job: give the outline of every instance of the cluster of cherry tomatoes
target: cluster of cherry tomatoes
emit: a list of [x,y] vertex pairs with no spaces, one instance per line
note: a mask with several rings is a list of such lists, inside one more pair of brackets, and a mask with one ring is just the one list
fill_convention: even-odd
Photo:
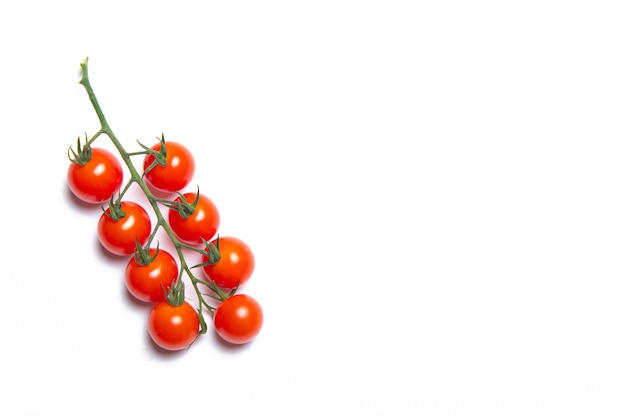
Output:
[[[162,137],[154,146],[129,155],[122,147],[120,154],[130,170],[131,178],[122,189],[124,172],[119,158],[104,148],[92,147],[89,140],[82,147],[79,139],[76,152],[72,148],[67,176],[69,188],[78,199],[91,204],[100,204],[103,208],[97,227],[98,239],[105,249],[115,255],[129,257],[124,276],[127,289],[138,300],[152,305],[148,317],[148,332],[155,343],[165,350],[179,350],[188,347],[206,327],[202,313],[203,308],[212,314],[214,329],[227,342],[238,344],[246,343],[257,337],[263,322],[263,312],[258,302],[252,296],[236,293],[237,289],[248,281],[254,270],[255,260],[252,251],[244,241],[235,237],[217,235],[220,219],[217,207],[207,196],[198,192],[182,192],[192,179],[195,171],[193,154],[181,143],[167,141]],[[123,198],[132,183],[138,184],[145,193],[157,219],[157,224],[153,225],[147,211],[141,204]],[[163,228],[174,244],[179,259],[157,245],[154,239],[158,228]],[[190,278],[198,296],[198,304],[196,308],[184,298],[183,276]],[[134,155],[143,155],[143,170],[139,173],[130,160]],[[201,260],[197,265],[188,265],[184,255],[190,253],[198,253]],[[198,279],[192,271],[195,266],[202,272]],[[205,292],[200,290],[211,290],[210,303]]]

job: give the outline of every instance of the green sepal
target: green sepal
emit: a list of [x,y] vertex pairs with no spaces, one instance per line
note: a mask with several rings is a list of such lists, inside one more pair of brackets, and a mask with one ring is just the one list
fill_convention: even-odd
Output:
[[144,153],[147,154],[152,155],[155,159],[144,171],[142,175],[144,175],[158,165],[165,166],[166,162],[167,152],[165,142],[164,135],[163,133],[160,139],[157,137],[161,145],[159,151],[155,151],[155,150],[142,144],[142,143],[138,141],[138,144],[144,149]]
[[136,263],[141,266],[146,266],[153,262],[156,258],[159,252],[159,244],[158,241],[155,250],[155,255],[150,257],[150,252],[151,248],[149,247],[144,248],[139,242],[136,238],[136,247],[134,257]]
[[182,279],[177,279],[169,289],[164,289],[166,295],[166,299],[169,305],[176,307],[181,306],[185,301],[185,294],[184,283]]
[[108,211],[101,203],[101,208],[105,215],[112,219],[113,221],[117,221],[125,217],[126,215],[122,208],[122,204],[121,200],[114,200],[112,195],[108,205]]
[[179,192],[180,201],[172,201],[170,208],[178,212],[182,219],[186,219],[190,217],[195,211],[200,195],[199,188],[198,186],[196,196],[193,202],[189,203],[183,194]]
[[215,240],[215,244],[206,240],[202,236],[201,238],[203,243],[206,250],[206,255],[208,259],[207,261],[193,266],[192,268],[195,268],[204,266],[213,265],[220,261],[221,255],[219,249],[219,234]]
[[76,151],[74,151],[71,146],[68,150],[68,157],[71,162],[83,166],[91,160],[92,156],[92,149],[87,139],[87,135],[85,133],[85,143],[83,147],[80,141],[80,137],[77,138]]

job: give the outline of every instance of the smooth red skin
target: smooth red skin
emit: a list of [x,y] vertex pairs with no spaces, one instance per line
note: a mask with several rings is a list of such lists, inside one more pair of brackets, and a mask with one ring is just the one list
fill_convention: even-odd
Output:
[[148,331],[153,341],[159,346],[164,349],[172,351],[184,349],[190,345],[194,341],[198,334],[200,325],[198,315],[196,311],[189,303],[185,302],[179,306],[172,306],[165,300],[156,303],[149,312],[148,319]]
[[217,308],[214,314],[214,326],[218,335],[229,343],[238,344],[248,343],[256,337],[262,328],[263,320],[263,312],[259,303],[253,298],[245,294],[236,294],[222,302]]
[[[231,289],[242,285],[248,281],[254,270],[255,266],[255,259],[251,250],[247,244],[238,238],[232,237],[225,237],[219,236],[219,243],[220,259],[216,264],[203,266],[202,270],[206,277],[222,288]],[[208,256],[203,255],[201,263],[208,262]],[[215,239],[212,243],[217,246],[217,242]]]
[[[132,202],[122,201],[122,209],[126,214],[124,217],[116,221],[110,218],[107,214],[103,213],[100,218],[98,224],[98,238],[103,247],[113,254],[122,256],[133,254],[136,247],[136,238],[142,246],[146,244],[151,232],[151,221],[147,212],[139,205]],[[111,209],[107,208],[106,212],[109,213]]]
[[[213,202],[206,196],[200,194],[198,202],[193,213],[184,220],[178,211],[170,209],[168,215],[168,221],[170,226],[176,237],[184,243],[195,246],[203,245],[202,237],[209,242],[214,237],[218,229],[220,222],[220,216],[217,208]],[[188,203],[194,203],[197,193],[185,193],[184,196]],[[182,201],[179,195],[174,201]]]
[[92,148],[92,156],[91,160],[82,166],[76,163],[71,163],[68,169],[67,176],[69,188],[76,197],[85,202],[92,204],[99,204],[110,199],[112,195],[118,191],[123,181],[123,173],[121,164],[114,154],[102,148]]
[[171,254],[162,249],[156,252],[156,249],[150,248],[150,256],[155,258],[147,265],[141,265],[137,263],[135,257],[131,258],[127,265],[125,272],[125,283],[128,290],[134,297],[143,302],[156,302],[165,299],[164,287],[167,290],[178,276],[178,266]]
[[[193,177],[195,170],[195,161],[190,151],[184,146],[176,142],[166,141],[166,162],[165,166],[157,165],[148,172],[145,176],[146,182],[153,188],[166,193],[176,192],[180,191],[189,184]],[[148,154],[144,158],[143,169],[146,170],[155,159],[153,155]],[[151,148],[156,151],[160,150],[162,144],[158,143]]]

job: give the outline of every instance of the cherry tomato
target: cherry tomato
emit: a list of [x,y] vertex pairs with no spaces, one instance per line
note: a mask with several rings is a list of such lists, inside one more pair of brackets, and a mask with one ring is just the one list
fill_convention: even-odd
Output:
[[[203,244],[202,238],[208,241],[214,237],[219,227],[220,219],[218,210],[214,203],[206,196],[200,194],[197,204],[193,213],[188,218],[183,218],[177,210],[170,209],[168,215],[168,221],[171,228],[178,239],[187,244],[197,246]],[[186,201],[190,203],[194,202],[196,198],[196,193],[185,193],[184,196]],[[178,202],[183,201],[179,196],[173,201]]]
[[[254,271],[255,263],[254,255],[248,245],[240,239],[233,237],[225,237],[219,236],[219,245],[220,259],[216,264],[203,266],[202,270],[207,278],[211,280],[220,287],[225,288],[235,288],[247,282]],[[208,256],[203,254],[202,259],[203,263],[208,261]],[[213,240],[212,244],[217,245],[217,240]]]
[[214,326],[218,335],[228,342],[235,344],[241,344],[249,342],[257,336],[261,329],[263,322],[263,312],[259,303],[253,298],[244,294],[238,294],[228,298],[219,305],[214,314]]
[[[176,142],[165,141],[166,152],[166,165],[162,166],[158,164],[145,174],[146,182],[155,189],[165,193],[178,192],[188,185],[193,177],[195,170],[195,161],[190,151],[184,146]],[[143,169],[145,170],[156,160],[153,155],[147,154],[144,158]],[[151,148],[158,152],[161,148],[161,143],[158,143]]]
[[135,203],[127,201],[121,201],[121,209],[127,214],[118,220],[114,220],[107,214],[110,214],[110,208],[107,208],[106,212],[101,215],[98,225],[98,238],[102,245],[110,252],[117,255],[128,255],[133,254],[136,247],[136,238],[142,246],[145,245],[151,232],[151,221],[149,216],[143,207]]
[[179,306],[172,306],[165,300],[156,303],[152,308],[148,316],[148,331],[153,341],[162,348],[168,350],[181,350],[191,345],[197,336],[199,331],[200,324],[197,312],[189,303],[185,302]]
[[91,148],[92,155],[90,160],[83,165],[73,162],[69,166],[67,174],[68,185],[73,194],[81,200],[88,203],[97,204],[101,203],[110,199],[113,194],[119,190],[123,180],[123,173],[121,164],[115,156],[110,152],[101,148]]
[[165,299],[164,287],[167,290],[178,276],[178,267],[176,262],[170,253],[162,249],[157,250],[151,247],[150,252],[150,257],[154,258],[148,265],[142,265],[138,263],[135,257],[131,258],[127,265],[125,272],[125,283],[128,290],[133,296],[139,300],[146,302],[156,302]]

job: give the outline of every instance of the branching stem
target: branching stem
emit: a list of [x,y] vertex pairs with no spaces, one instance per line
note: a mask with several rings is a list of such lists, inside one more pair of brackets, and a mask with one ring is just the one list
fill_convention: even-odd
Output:
[[144,182],[143,177],[137,170],[131,159],[131,156],[142,155],[146,152],[127,152],[110,127],[101,108],[94,91],[90,83],[88,71],[88,57],[81,64],[82,75],[79,82],[85,89],[99,120],[101,129],[86,143],[90,144],[103,134],[109,137],[128,169],[131,177],[117,198],[118,203],[133,183],[137,184],[145,195],[156,216],[156,223],[148,240],[147,247],[153,241],[159,228],[162,228],[172,242],[174,246],[180,261],[180,279],[184,273],[190,280],[198,299],[198,312],[202,326],[202,333],[206,332],[206,325],[202,315],[205,307],[211,315],[216,310],[204,298],[205,294],[201,292],[199,286],[205,286],[218,296],[209,296],[210,298],[224,300],[230,296],[212,282],[199,279],[193,273],[185,258],[183,248],[203,254],[205,250],[186,244],[178,239],[170,227],[162,213],[159,204],[165,201],[156,197]]

